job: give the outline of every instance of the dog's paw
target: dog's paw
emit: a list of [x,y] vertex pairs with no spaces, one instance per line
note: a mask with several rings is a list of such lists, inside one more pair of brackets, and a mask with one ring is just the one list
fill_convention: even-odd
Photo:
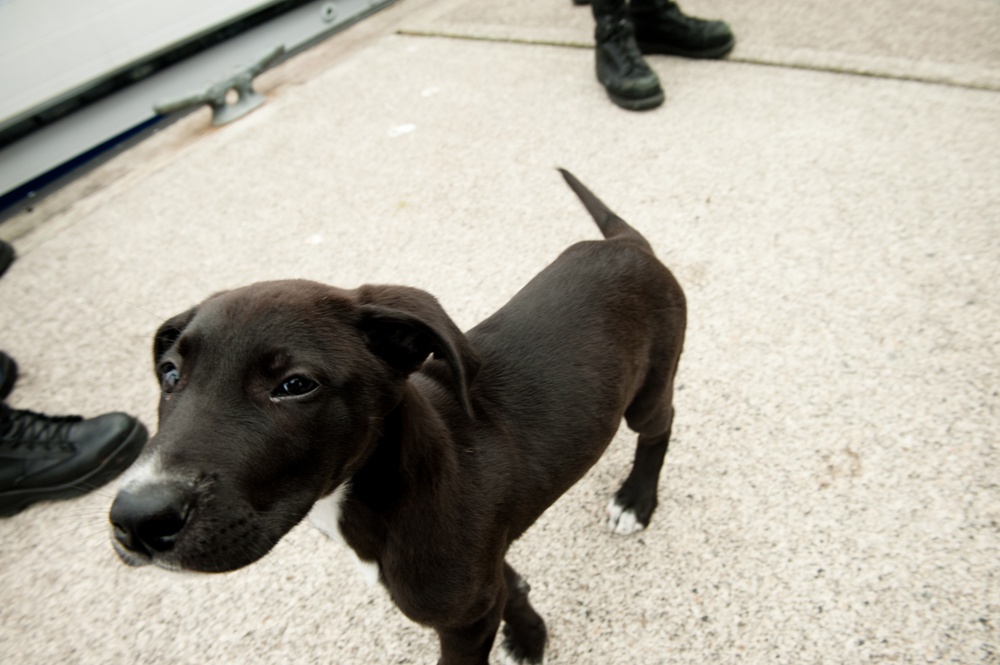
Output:
[[507,665],[543,665],[545,648],[547,641],[547,629],[543,620],[527,602],[525,598],[519,610],[515,610],[515,615],[508,618],[512,621],[505,621],[501,631],[503,638],[499,648],[502,664]]
[[512,648],[511,644],[505,641],[501,643],[499,650],[501,665],[544,665],[544,657],[542,656],[535,659],[522,655],[518,654],[516,649]]
[[608,529],[613,532],[623,535],[630,535],[643,530],[646,526],[637,515],[634,508],[628,507],[619,502],[619,498],[615,497],[609,503],[607,507],[608,523]]

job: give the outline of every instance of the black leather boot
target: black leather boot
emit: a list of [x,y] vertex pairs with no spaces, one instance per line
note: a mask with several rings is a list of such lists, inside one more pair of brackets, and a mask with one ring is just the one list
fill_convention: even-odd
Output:
[[693,18],[683,14],[679,6],[671,0],[630,0],[628,12],[634,26],[636,41],[643,54],[666,54],[694,58],[721,58],[730,52],[735,44],[735,38],[728,24],[724,21]]
[[112,413],[85,420],[78,416],[51,416],[26,410],[15,410],[0,401],[0,517],[8,517],[39,501],[71,498],[84,494],[116,477],[136,459],[148,436],[145,427],[137,419],[122,413]]
[[598,80],[605,88],[610,99],[619,106],[631,110],[644,110],[654,108],[663,103],[664,95],[657,76],[644,60],[635,40],[632,26],[624,10],[595,16],[597,22],[595,33],[596,71]]

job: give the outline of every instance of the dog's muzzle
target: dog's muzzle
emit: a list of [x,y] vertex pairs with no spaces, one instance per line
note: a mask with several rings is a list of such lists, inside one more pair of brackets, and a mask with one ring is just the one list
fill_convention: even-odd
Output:
[[150,564],[156,557],[170,552],[187,524],[193,503],[192,492],[177,483],[162,482],[143,486],[132,491],[122,490],[115,499],[110,511],[110,519],[113,531],[115,549],[125,563],[135,566]]

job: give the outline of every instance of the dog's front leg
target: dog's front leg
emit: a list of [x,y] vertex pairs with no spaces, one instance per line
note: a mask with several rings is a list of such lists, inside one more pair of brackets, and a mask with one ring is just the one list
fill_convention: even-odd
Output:
[[506,659],[505,663],[515,663],[519,665],[539,665],[544,662],[544,653],[547,640],[547,630],[543,619],[534,609],[528,600],[529,586],[511,566],[505,562],[504,567],[504,576],[508,594],[503,614],[504,621],[502,650]]
[[476,621],[468,625],[455,628],[436,628],[439,637],[441,656],[438,665],[488,665],[489,655],[500,624],[507,597],[506,589],[502,584],[492,605],[486,614]]

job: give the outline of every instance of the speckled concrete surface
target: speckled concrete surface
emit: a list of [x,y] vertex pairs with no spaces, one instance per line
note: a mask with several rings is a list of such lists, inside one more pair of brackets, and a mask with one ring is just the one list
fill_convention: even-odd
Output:
[[[605,533],[602,510],[631,462],[632,436],[623,429],[606,457],[512,549],[511,561],[533,586],[533,602],[550,624],[549,664],[995,662],[1000,658],[1000,300],[1000,97],[993,91],[730,62],[651,61],[668,82],[668,104],[649,114],[630,114],[611,105],[592,78],[592,54],[586,49],[401,35],[387,31],[298,79],[293,60],[274,73],[269,104],[236,125],[212,131],[192,116],[82,181],[25,236],[21,219],[0,226],[23,254],[0,282],[0,346],[17,358],[24,373],[10,403],[57,413],[127,410],[155,427],[156,386],[148,358],[151,335],[162,319],[223,288],[268,278],[301,276],[344,286],[395,281],[425,288],[466,328],[496,308],[567,245],[598,233],[554,168],[568,167],[647,237],[687,290],[691,314],[673,442],[661,482],[661,505],[649,530],[628,539]],[[433,663],[437,654],[434,634],[405,620],[380,589],[364,587],[347,553],[307,525],[298,526],[264,561],[236,573],[210,577],[123,568],[111,551],[106,516],[114,484],[76,501],[38,506],[0,523],[0,663]],[[425,1],[411,17],[405,1],[394,10],[416,26],[441,7]],[[557,18],[581,12],[567,1]]]
[[[739,39],[730,61],[878,76],[1000,90],[1000,4],[992,0],[911,0],[905,3],[863,0],[799,0],[793,3],[767,2],[733,2],[726,0],[686,0],[680,4],[689,15],[725,19],[734,29]],[[539,2],[532,0],[441,0],[431,9],[403,23],[403,33],[505,41],[592,46],[594,25],[589,7],[565,8],[569,0]]]

